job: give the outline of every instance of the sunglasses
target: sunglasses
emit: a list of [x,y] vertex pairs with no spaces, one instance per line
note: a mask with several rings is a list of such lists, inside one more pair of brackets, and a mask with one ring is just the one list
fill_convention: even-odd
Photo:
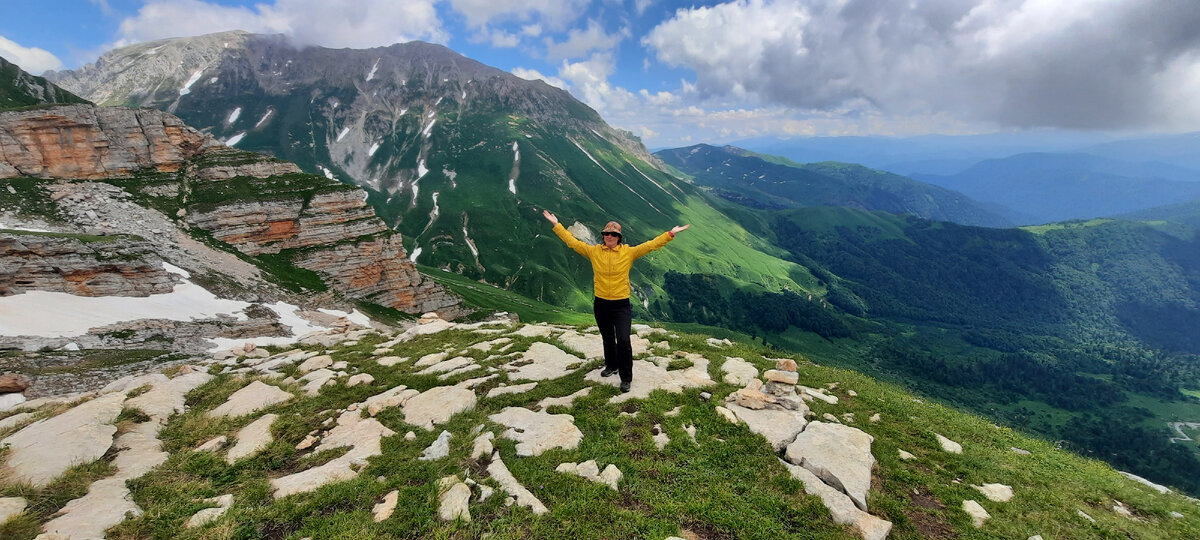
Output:
[[612,232],[603,232],[602,235],[605,236],[613,236],[618,237],[622,236],[618,233]]

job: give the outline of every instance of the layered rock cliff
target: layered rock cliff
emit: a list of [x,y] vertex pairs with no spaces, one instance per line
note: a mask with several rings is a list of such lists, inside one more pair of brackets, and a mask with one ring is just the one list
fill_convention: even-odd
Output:
[[177,280],[164,270],[161,259],[153,250],[152,244],[143,240],[129,237],[106,237],[62,236],[16,231],[0,231],[0,296],[19,294],[34,290],[61,292],[82,296],[146,296],[170,292]]
[[[47,203],[82,233],[135,233],[148,222],[166,223],[143,232],[158,244],[178,243],[187,233],[172,234],[178,228],[204,230],[206,234],[248,256],[283,253],[291,264],[317,272],[331,289],[350,299],[363,300],[414,314],[433,310],[447,316],[459,315],[458,300],[421,275],[406,255],[400,241],[366,203],[363,190],[322,177],[304,174],[293,164],[257,154],[230,149],[186,125],[171,114],[145,109],[109,108],[79,105],[0,113],[0,178],[23,177],[72,180],[53,184]],[[34,241],[32,247],[22,234],[22,241],[10,240],[1,254],[8,269],[0,283],[13,294],[32,288],[86,295],[144,295],[163,290],[162,265],[140,264],[85,265],[98,258],[93,247],[62,239]],[[148,246],[126,240],[106,243],[106,250],[125,253],[116,259],[144,260],[135,254],[151,250]],[[170,214],[170,219],[124,219],[136,202]]]

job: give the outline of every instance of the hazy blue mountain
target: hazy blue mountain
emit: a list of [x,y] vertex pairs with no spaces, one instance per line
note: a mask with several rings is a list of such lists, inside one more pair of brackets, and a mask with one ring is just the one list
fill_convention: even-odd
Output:
[[1088,154],[1027,153],[981,162],[957,174],[949,176],[915,175],[917,179],[961,192],[974,199],[1007,207],[1014,211],[1012,217],[1022,223],[1029,224],[1119,215],[1143,209],[1200,198],[1200,183],[1146,175],[1155,171],[1178,178],[1187,172],[1177,167],[1160,164],[1131,164]]
[[[1195,171],[1200,171],[1200,132],[1152,136],[1140,138],[1126,139],[1093,145],[1081,150],[1085,152],[1109,158],[1133,162],[1160,162]],[[1199,172],[1194,179],[1200,179]]]
[[901,176],[854,164],[831,162],[801,164],[770,156],[758,155],[733,146],[717,147],[703,144],[684,148],[658,151],[655,155],[668,164],[692,176],[697,184],[712,188],[715,194],[739,203],[758,208],[796,208],[810,206],[839,206],[914,215],[934,220],[996,227],[1012,225],[1009,221],[960,193],[923,183]]

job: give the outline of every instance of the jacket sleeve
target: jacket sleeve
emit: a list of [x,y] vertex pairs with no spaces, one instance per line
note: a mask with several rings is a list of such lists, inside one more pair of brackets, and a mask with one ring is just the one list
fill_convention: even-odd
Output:
[[665,232],[651,240],[630,248],[630,252],[633,259],[639,258],[647,254],[652,251],[662,248],[673,238],[669,232]]
[[553,229],[554,233],[569,247],[578,253],[590,259],[592,247],[585,243],[575,238],[561,223],[556,223]]

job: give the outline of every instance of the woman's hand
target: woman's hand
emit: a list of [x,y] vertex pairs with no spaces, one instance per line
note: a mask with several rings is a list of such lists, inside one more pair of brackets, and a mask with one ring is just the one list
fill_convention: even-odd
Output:
[[670,231],[671,234],[674,235],[680,232],[689,228],[691,224],[686,224],[688,225],[684,225],[673,227]]
[[547,221],[548,221],[553,225],[557,225],[559,222],[556,216],[552,213],[547,210],[543,210],[543,215]]

